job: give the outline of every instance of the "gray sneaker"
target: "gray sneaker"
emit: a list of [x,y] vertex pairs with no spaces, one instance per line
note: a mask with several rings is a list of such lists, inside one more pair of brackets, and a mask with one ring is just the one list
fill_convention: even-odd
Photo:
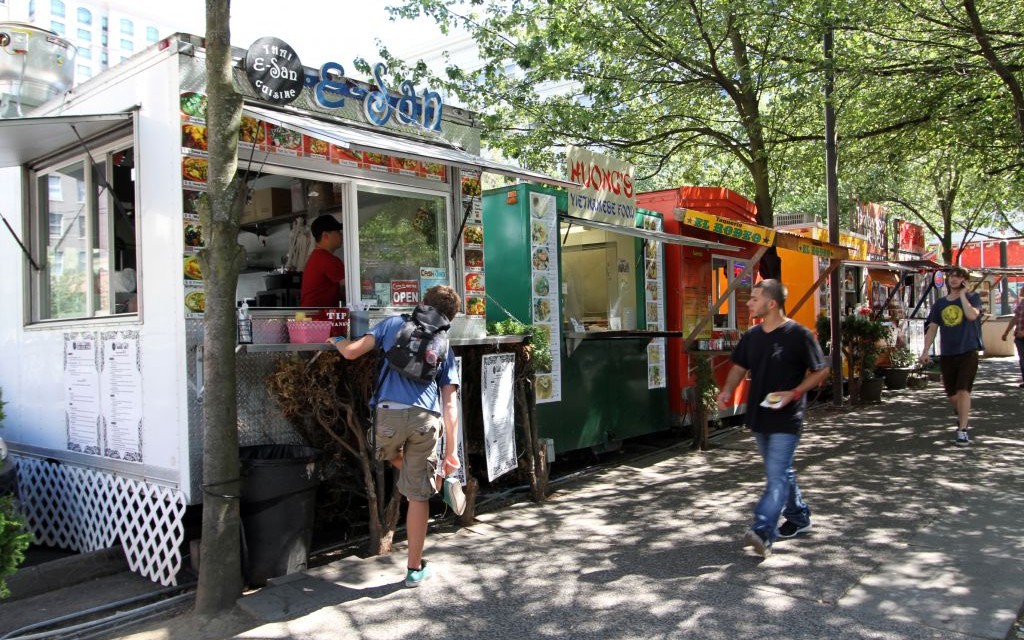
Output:
[[777,530],[779,538],[791,538],[803,533],[810,531],[812,527],[810,521],[804,526],[799,526],[791,521],[787,520]]
[[752,528],[747,530],[744,536],[744,546],[751,546],[756,553],[764,558],[771,556],[771,548],[772,544],[764,539],[756,532]]
[[968,446],[970,443],[970,439],[967,430],[962,430],[958,429],[957,432],[956,445],[961,446]]

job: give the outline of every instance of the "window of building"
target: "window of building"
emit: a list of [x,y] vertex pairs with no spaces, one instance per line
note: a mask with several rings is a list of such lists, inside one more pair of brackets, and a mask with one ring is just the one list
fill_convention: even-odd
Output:
[[158,28],[150,26],[146,28],[146,41],[151,44],[158,41],[159,37]]
[[30,0],[28,5],[29,19],[31,21],[35,20],[35,15],[36,11],[35,6],[35,0]]
[[747,316],[747,304],[752,288],[752,272],[743,273],[748,262],[713,255],[712,262],[712,303],[718,300],[728,289],[732,280],[743,275],[742,279],[713,313],[713,329],[737,329],[737,324]]
[[129,35],[130,36],[134,34],[134,29],[133,22],[129,19],[123,17],[120,21],[120,32],[125,35]]
[[85,25],[92,25],[92,13],[88,9],[82,8],[78,8],[77,13],[78,23]]
[[[418,289],[421,268],[448,268],[448,230],[446,222],[446,199],[439,195],[366,186],[359,186],[357,193],[358,259],[359,269],[359,298],[377,306],[394,306],[391,300],[392,284],[397,281],[415,282]],[[349,294],[348,298],[355,299],[355,295]]]
[[109,38],[107,33],[105,32],[104,31],[101,35],[101,43],[103,47],[107,47],[109,44]]
[[122,51],[127,52],[132,52],[134,47],[133,42],[127,39],[121,39],[120,43],[120,47]]
[[101,51],[101,67],[106,68],[108,64],[109,58],[108,53],[106,50],[102,50],[104,51]]
[[102,16],[101,19],[101,30],[104,31],[108,31],[109,29],[109,24],[108,17],[106,16]]
[[77,54],[78,58],[85,60],[92,60],[92,50],[89,48],[80,48]]
[[90,66],[82,64],[78,64],[80,65],[76,65],[76,82],[81,82],[88,79],[92,77],[92,71]]
[[[38,240],[40,253],[45,256],[43,267],[32,279],[32,321],[97,317],[134,312],[137,234],[135,220],[134,156],[132,147],[123,142],[91,149],[91,155],[77,151],[55,164],[33,174],[35,189],[33,237],[39,237],[40,223],[45,223],[46,234]],[[74,202],[51,198],[55,183],[61,185],[60,191],[73,187],[84,197]]]
[[65,3],[61,0],[51,0],[51,15],[57,17],[65,17]]
[[66,31],[64,23],[56,21],[51,21],[50,28],[51,30],[61,36],[65,35]]
[[91,42],[92,36],[90,29],[81,28],[77,28],[77,36],[81,41],[86,42]]

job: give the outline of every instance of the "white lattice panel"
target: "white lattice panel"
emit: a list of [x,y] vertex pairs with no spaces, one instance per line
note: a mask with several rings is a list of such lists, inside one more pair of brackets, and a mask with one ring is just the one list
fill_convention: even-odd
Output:
[[18,457],[20,502],[29,528],[39,543],[84,552],[107,548],[120,541],[131,570],[162,585],[175,585],[182,560],[180,551],[184,536],[183,518],[186,505],[184,495],[176,489],[118,476],[99,470],[89,469],[32,458]]

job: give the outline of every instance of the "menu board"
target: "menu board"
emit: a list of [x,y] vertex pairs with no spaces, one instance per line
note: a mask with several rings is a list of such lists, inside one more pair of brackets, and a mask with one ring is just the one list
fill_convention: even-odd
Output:
[[483,242],[482,209],[480,193],[480,172],[464,170],[461,175],[461,190],[463,207],[469,207],[469,213],[462,236],[465,273],[465,299],[464,310],[467,317],[483,319],[486,315],[485,272]]
[[73,333],[64,335],[64,356],[63,360],[65,403],[65,416],[67,432],[67,449],[72,451],[96,455],[101,453],[100,442],[101,412],[98,345],[95,335],[90,333]]
[[98,455],[134,462],[142,462],[142,396],[141,359],[138,330],[68,333],[64,335],[64,352],[63,363],[65,398],[65,414],[68,450],[93,455]]
[[[463,486],[466,484],[465,443],[463,420],[464,411],[461,410],[457,412],[458,416],[458,422],[456,430],[456,454],[461,466],[452,476],[457,477]],[[439,462],[443,462],[445,456],[446,444],[446,429],[442,428],[441,434],[438,440],[438,446],[436,451]],[[462,361],[462,357],[455,357],[457,370],[460,372],[459,377],[461,381]],[[462,390],[464,385],[460,384],[457,391],[459,402],[459,406],[462,407]]]
[[114,331],[101,333],[102,352],[100,377],[102,418],[104,429],[104,456],[134,462],[142,462],[141,442],[142,438],[142,381],[138,331]]
[[558,257],[558,225],[555,195],[530,192],[529,209],[531,272],[531,305],[532,323],[536,331],[547,332],[550,346],[552,359],[551,371],[535,373],[536,403],[552,402],[561,400],[561,371],[560,344],[561,319],[559,288]]
[[[663,244],[659,241],[647,240],[644,244],[644,295],[646,331],[665,331],[664,278]],[[648,389],[663,388],[667,385],[665,372],[666,352],[665,338],[656,338],[647,345],[648,379]],[[662,231],[663,220],[656,216],[640,213],[637,221],[639,227],[653,231]]]
[[498,353],[482,355],[481,400],[483,417],[484,441],[488,472],[488,481],[492,481],[496,478],[516,468],[517,462],[514,427],[514,375],[515,353]]

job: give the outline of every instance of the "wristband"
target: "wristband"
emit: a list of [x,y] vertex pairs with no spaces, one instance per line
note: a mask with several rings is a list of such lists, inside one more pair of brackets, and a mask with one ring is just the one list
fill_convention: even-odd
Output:
[[344,336],[335,336],[330,338],[331,341],[333,345],[336,345],[342,341],[346,339],[345,338]]
[[792,393],[792,396],[791,401],[795,401],[799,399],[803,394],[803,392],[797,389],[793,389],[791,393]]

